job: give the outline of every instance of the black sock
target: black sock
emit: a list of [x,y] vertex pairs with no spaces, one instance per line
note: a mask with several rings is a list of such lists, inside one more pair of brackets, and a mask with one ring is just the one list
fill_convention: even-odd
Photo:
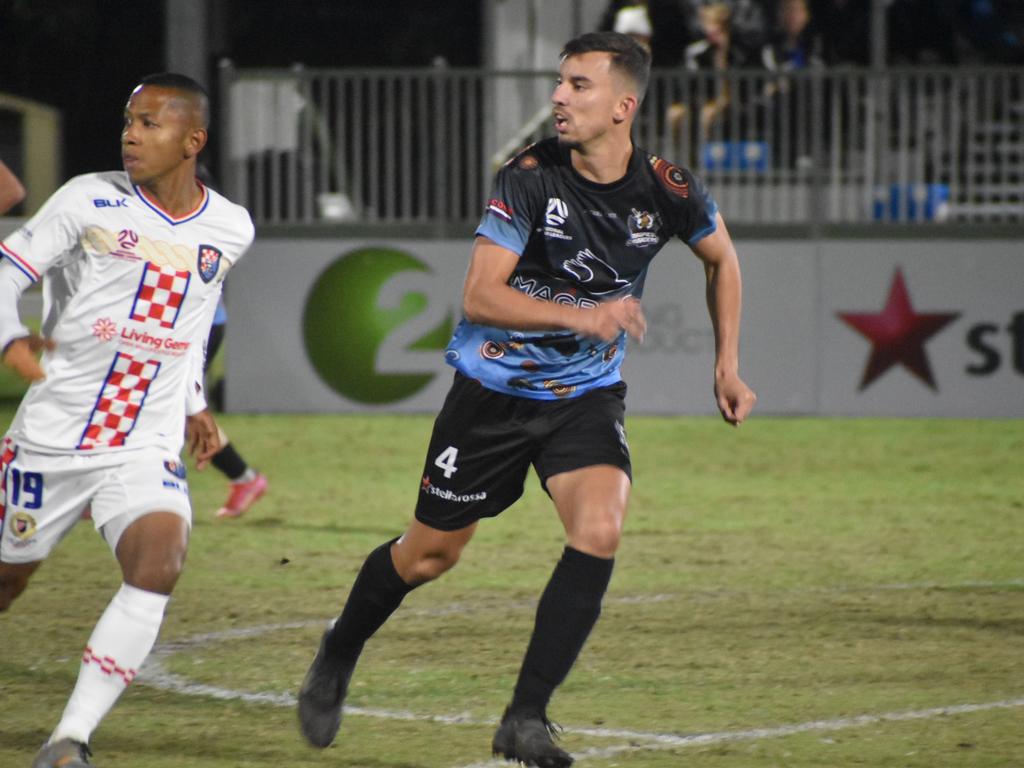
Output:
[[510,708],[512,712],[543,715],[553,692],[568,674],[600,614],[602,599],[611,577],[614,560],[594,557],[567,546],[538,604],[534,630],[522,665]]
[[229,442],[216,454],[212,457],[212,464],[231,481],[237,480],[243,476],[248,469],[248,465]]
[[404,582],[395,569],[390,552],[394,539],[375,549],[366,559],[349,594],[348,599],[339,618],[328,632],[325,649],[332,656],[358,657],[364,644],[399,606],[405,596],[413,588]]

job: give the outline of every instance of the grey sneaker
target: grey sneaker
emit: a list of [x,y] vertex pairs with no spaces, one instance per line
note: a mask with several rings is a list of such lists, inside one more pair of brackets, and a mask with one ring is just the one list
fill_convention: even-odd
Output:
[[303,681],[298,698],[298,716],[302,733],[311,745],[321,748],[329,746],[334,739],[340,726],[343,704],[351,676],[355,666],[355,661],[330,658],[326,652],[325,647],[328,632],[324,631],[318,651]]
[[495,756],[501,756],[510,761],[515,760],[526,766],[535,766],[539,768],[567,768],[573,764],[573,757],[553,743],[560,730],[544,716],[518,715],[511,714],[507,708],[492,741],[492,751]]
[[51,743],[45,744],[33,761],[32,768],[92,768],[89,759],[91,753],[87,745],[67,738]]

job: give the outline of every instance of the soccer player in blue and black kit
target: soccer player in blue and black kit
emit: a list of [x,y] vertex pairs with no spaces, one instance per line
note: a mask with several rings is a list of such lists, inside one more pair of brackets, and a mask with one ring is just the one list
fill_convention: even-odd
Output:
[[529,464],[534,466],[564,525],[568,543],[540,600],[534,629],[511,701],[493,738],[492,752],[528,765],[555,768],[571,765],[574,759],[554,742],[546,708],[555,689],[566,677],[597,619],[621,535],[631,484],[631,464],[624,426],[625,385],[619,372],[629,336],[641,339],[646,327],[639,299],[650,260],[672,237],[680,236],[705,265],[708,303],[716,340],[714,391],[724,420],[738,426],[751,411],[756,396],[737,374],[742,281],[737,256],[717,207],[701,183],[687,171],[632,146],[630,130],[649,77],[649,55],[628,36],[606,31],[584,35],[566,44],[552,101],[557,138],[540,142],[514,157],[499,173],[476,238],[464,290],[464,315],[445,353],[456,377],[434,427],[422,476],[414,521],[400,538],[385,543],[366,558],[339,619],[326,632],[299,694],[300,726],[309,743],[325,748],[335,738],[348,685],[362,648],[410,590],[441,575],[455,564],[481,518],[497,516],[520,497]]

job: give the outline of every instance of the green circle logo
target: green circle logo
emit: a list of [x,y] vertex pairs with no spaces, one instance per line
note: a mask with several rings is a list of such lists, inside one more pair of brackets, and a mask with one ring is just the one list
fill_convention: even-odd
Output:
[[[396,307],[383,310],[377,306],[381,289],[394,275],[406,271],[431,272],[427,266],[406,252],[391,248],[371,247],[356,250],[341,256],[317,278],[306,301],[303,319],[304,342],[308,357],[321,379],[330,387],[348,399],[366,404],[386,404],[407,398],[423,389],[434,377],[435,373],[377,373],[375,363],[378,349],[391,332],[422,313],[427,308],[428,296],[415,292],[406,293]],[[454,327],[450,310],[442,322],[418,338],[408,350],[444,350]]]

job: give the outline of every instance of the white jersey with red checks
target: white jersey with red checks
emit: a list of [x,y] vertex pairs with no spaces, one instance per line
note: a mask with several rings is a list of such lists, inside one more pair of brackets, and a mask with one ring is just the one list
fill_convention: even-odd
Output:
[[29,387],[8,434],[30,450],[52,453],[99,452],[157,446],[178,452],[183,441],[187,396],[194,398],[201,387],[204,348],[226,273],[245,253],[255,234],[248,211],[203,186],[201,203],[184,217],[172,217],[121,171],[77,176],[62,187],[24,226],[0,244],[0,256],[11,261],[29,281],[43,280],[44,301],[42,334],[56,341],[56,350],[43,354],[42,363],[47,378]]

